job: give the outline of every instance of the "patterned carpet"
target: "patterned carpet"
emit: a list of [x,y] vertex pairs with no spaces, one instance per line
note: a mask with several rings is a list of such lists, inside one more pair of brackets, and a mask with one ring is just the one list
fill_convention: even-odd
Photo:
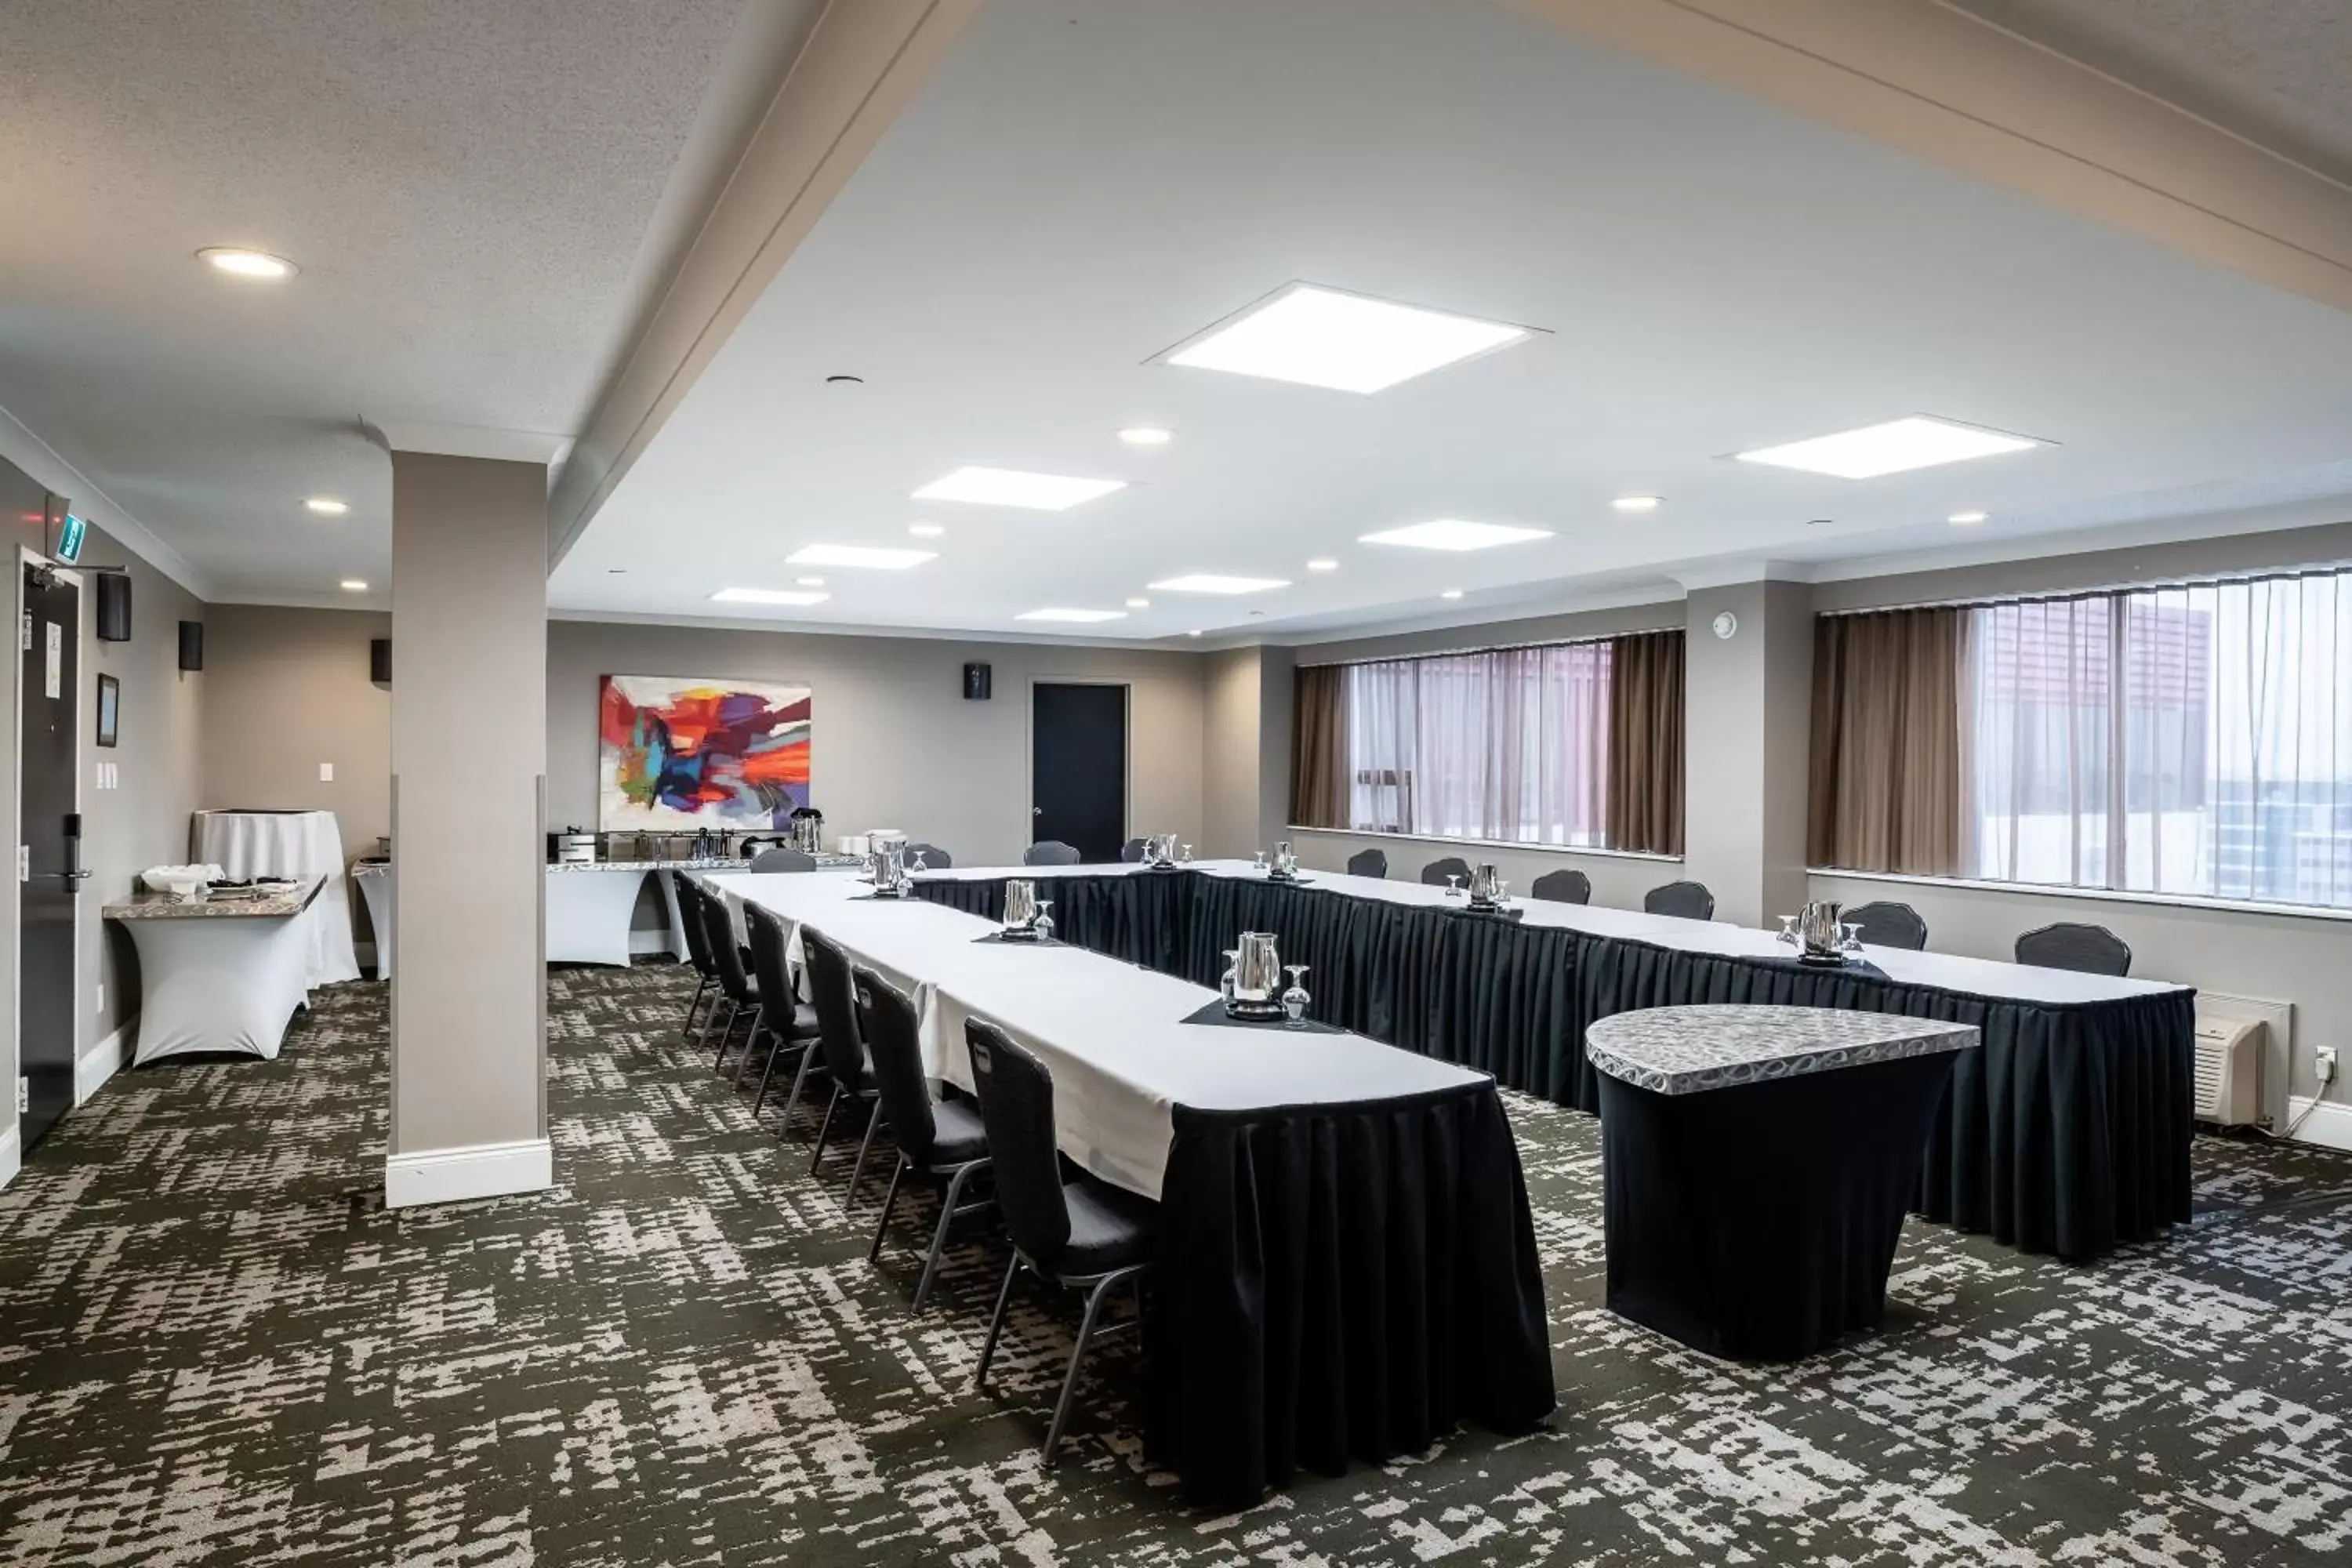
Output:
[[1470,1433],[1412,1461],[1309,1482],[1240,1517],[1188,1514],[1139,1452],[1133,1342],[1105,1350],[1055,1473],[1034,1458],[1073,1319],[1065,1303],[1024,1300],[990,1396],[968,1386],[997,1267],[983,1222],[924,1319],[909,1316],[918,1220],[902,1221],[878,1270],[863,1258],[879,1184],[845,1212],[843,1166],[818,1181],[673,1034],[686,990],[669,967],[558,973],[551,982],[551,1102],[560,1187],[528,1198],[392,1215],[373,1206],[384,1130],[384,991],[362,984],[327,991],[279,1059],[127,1072],[63,1125],[0,1200],[0,1563],[23,1565],[902,1564],[1757,1563],[1760,1564],[2311,1563],[2352,1562],[2352,1159],[2231,1140],[2200,1144],[2200,1220],[2160,1246],[2074,1270],[1915,1223],[1898,1259],[1890,1330],[1792,1369],[1715,1364],[1601,1310],[1596,1123],[1514,1098],[1547,1268],[1562,1407],[1550,1430],[1507,1443]]

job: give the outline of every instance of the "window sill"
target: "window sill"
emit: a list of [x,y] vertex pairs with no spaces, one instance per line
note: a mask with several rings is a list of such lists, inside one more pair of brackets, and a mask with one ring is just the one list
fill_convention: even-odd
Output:
[[1375,842],[1416,842],[1445,846],[1486,847],[1500,850],[1560,856],[1622,859],[1676,865],[1682,864],[1683,857],[1609,848],[1577,847],[1538,842],[1493,840],[1370,830],[1321,828],[1292,824],[1286,830],[1294,834],[1317,835],[1370,840]]
[[2108,889],[1809,867],[1808,878],[1831,878],[1879,883],[1989,892],[2016,896],[2143,905],[2226,913],[2352,922],[2352,909],[2216,899],[2191,895]]

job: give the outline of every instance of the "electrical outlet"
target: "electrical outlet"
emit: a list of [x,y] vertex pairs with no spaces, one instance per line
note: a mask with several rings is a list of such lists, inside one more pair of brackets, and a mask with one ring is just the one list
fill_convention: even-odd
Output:
[[103,1015],[106,1005],[106,994],[104,984],[100,983],[95,987],[94,1008],[96,1013]]
[[29,1112],[29,1080],[28,1077],[19,1076],[16,1084],[16,1112],[20,1117]]
[[323,762],[319,764],[319,776],[320,782],[332,783],[334,778],[334,766],[332,763]]
[[2337,1053],[2335,1047],[2323,1047],[2316,1051],[2315,1058],[2315,1068],[2317,1083],[2324,1086],[2333,1082],[2336,1075],[2337,1062]]

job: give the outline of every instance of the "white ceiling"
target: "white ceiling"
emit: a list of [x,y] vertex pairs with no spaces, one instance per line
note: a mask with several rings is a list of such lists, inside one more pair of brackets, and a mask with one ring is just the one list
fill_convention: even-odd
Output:
[[[9,0],[0,6],[0,404],[194,566],[204,586],[220,598],[335,597],[341,577],[384,578],[389,558],[387,464],[356,432],[356,420],[565,435],[576,428],[663,258],[650,231],[747,0]],[[303,269],[292,282],[265,287],[218,277],[192,258],[199,246],[247,245],[291,257]],[[324,491],[350,500],[352,514],[329,523],[302,511],[302,498]]]
[[[1442,588],[1468,591],[1453,612],[1636,594],[1739,561],[1817,562],[1952,546],[1951,510],[1990,510],[1968,541],[2047,551],[2053,531],[2346,493],[2352,319],[1817,124],[1609,52],[1505,8],[1415,0],[993,1],[821,222],[555,574],[552,600],[573,612],[710,616],[719,586],[790,587],[782,556],[807,542],[903,544],[919,517],[946,524],[940,561],[902,574],[828,570],[830,604],[767,618],[797,624],[1020,632],[1019,612],[1048,605],[1114,607],[1155,578],[1194,570],[1290,577],[1297,587],[1245,600],[1156,601],[1087,638],[1328,629],[1433,613]],[[1148,363],[1154,354],[1295,278],[1546,329],[1548,336],[1370,397]],[[1853,483],[1729,464],[1723,454],[1921,411],[2049,438],[2055,449]],[[1130,479],[1133,488],[1058,516],[909,500],[913,489],[967,462]],[[1555,528],[1550,542],[1453,558],[1357,546],[1361,532],[1446,515]],[[1113,432],[1143,422],[1176,431],[1168,448],[1124,448]],[[1668,498],[1653,518],[1621,518],[1606,503],[1628,489]],[[1343,570],[1310,578],[1303,561],[1328,552]]]

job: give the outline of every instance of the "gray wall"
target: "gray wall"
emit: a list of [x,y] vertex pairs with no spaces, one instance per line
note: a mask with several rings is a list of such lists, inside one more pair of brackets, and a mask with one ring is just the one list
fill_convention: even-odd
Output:
[[[391,827],[391,691],[370,681],[369,640],[392,635],[392,616],[383,613],[218,605],[208,611],[205,682],[215,698],[207,710],[203,749],[204,806],[321,809],[337,813],[347,857],[371,852]],[[320,763],[334,764],[335,780],[323,784],[318,777]]]
[[[824,635],[565,620],[548,625],[547,751],[550,824],[596,826],[598,680],[606,673],[803,681],[813,687],[812,795],[832,834],[892,826],[939,845],[965,864],[1015,864],[1030,840],[1029,690],[1035,681],[1123,682],[1129,686],[1129,830],[1134,833],[1173,831],[1197,843],[1202,833],[1204,755],[1200,655],[1156,650]],[[961,699],[961,665],[975,660],[992,664],[994,698],[982,703]]]

